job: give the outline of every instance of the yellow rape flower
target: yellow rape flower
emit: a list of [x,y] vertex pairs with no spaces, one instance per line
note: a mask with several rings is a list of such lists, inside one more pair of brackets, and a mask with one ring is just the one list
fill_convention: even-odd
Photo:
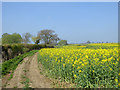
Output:
[[116,82],[118,82],[118,79],[115,79]]
[[118,83],[118,86],[120,86],[120,83]]
[[76,74],[75,73],[74,77],[77,78]]
[[81,70],[78,71],[81,72]]
[[74,63],[72,66],[74,67]]
[[63,67],[65,67],[65,64],[63,64]]
[[80,69],[80,67],[79,65],[77,69]]
[[81,65],[84,66],[84,64]]
[[112,68],[109,69],[112,71]]

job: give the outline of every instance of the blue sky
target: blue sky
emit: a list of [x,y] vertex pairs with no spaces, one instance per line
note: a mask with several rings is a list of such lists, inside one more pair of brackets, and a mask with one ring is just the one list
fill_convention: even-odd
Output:
[[51,29],[55,31],[61,39],[67,40],[70,43],[82,43],[88,41],[88,40],[94,42],[107,42],[105,41],[112,42],[117,42],[118,40],[118,6],[117,2],[102,2],[104,3],[96,2],[62,2],[54,3],[56,2],[25,2],[18,3],[8,2],[10,3],[5,2],[3,3],[2,4],[2,33],[6,33],[6,32],[11,34],[17,32],[15,33],[20,33],[21,35],[24,33],[29,32],[33,35],[37,35],[37,32],[44,29]]

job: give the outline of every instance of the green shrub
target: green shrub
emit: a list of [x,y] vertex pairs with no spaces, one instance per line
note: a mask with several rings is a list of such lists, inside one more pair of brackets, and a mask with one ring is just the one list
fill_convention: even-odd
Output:
[[[41,44],[6,44],[2,45],[2,52],[6,53],[4,54],[2,54],[4,60],[9,60],[10,59],[9,55],[13,55],[11,56],[14,57],[29,51],[34,50],[38,50],[42,48],[46,48],[48,46]],[[10,53],[9,54],[8,49],[11,49],[12,52]]]
[[67,40],[62,40],[60,41],[59,41],[58,45],[67,45]]
[[23,48],[23,53],[25,53],[29,51],[29,49],[27,48]]

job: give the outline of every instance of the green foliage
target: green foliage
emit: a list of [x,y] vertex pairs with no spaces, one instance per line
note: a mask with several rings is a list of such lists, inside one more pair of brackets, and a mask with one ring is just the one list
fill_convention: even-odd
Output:
[[8,80],[11,80],[13,77],[13,72],[12,72]]
[[58,45],[67,45],[67,40],[62,40],[60,41],[59,41]]
[[18,56],[14,58],[9,60],[2,63],[2,75],[4,75],[8,73],[10,73],[11,70],[14,71],[19,63],[26,57],[28,56],[32,56],[34,53],[38,52],[38,50],[35,50],[28,52],[24,54]]
[[47,46],[43,44],[28,44],[23,47],[28,48],[29,48],[29,51],[32,50],[44,48]]
[[12,34],[3,34],[2,39],[2,44],[7,44],[20,43],[22,42],[22,38],[20,34],[14,33]]
[[6,33],[5,33],[1,36],[3,37],[10,34]]
[[38,40],[35,41],[35,44],[41,43],[40,42],[39,38]]
[[87,41],[87,43],[92,43],[89,41]]
[[13,52],[13,56],[14,55],[18,53],[23,51],[23,46],[19,44],[15,45],[17,44],[13,44],[12,43],[11,48]]
[[32,41],[36,44],[40,43],[40,38],[38,37],[32,37]]
[[28,52],[30,50],[27,48],[23,48],[23,52]]
[[29,33],[25,33],[24,35],[23,33],[23,42],[25,43],[29,43],[30,42],[30,38],[33,36]]
[[24,88],[30,90],[29,87],[30,89],[29,84],[30,82],[29,77],[28,79],[25,75],[24,77],[25,81],[21,83],[23,83],[25,85]]

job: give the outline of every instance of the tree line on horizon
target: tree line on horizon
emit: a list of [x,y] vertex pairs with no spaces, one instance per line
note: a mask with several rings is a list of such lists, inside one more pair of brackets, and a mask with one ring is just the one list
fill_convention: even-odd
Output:
[[[22,43],[27,44],[31,43],[31,39],[34,43],[34,44],[38,44],[42,43],[46,45],[46,44],[59,45],[67,45],[67,43],[68,45],[67,40],[61,40],[55,32],[55,31],[47,29],[43,30],[42,30],[38,32],[36,36],[34,36],[28,32],[23,34],[22,37],[19,33],[15,33],[11,34],[5,33],[3,34],[1,40],[2,38],[2,44],[15,44]],[[86,43],[90,44],[88,43],[93,43],[95,42],[93,42],[87,41]],[[105,43],[105,42],[96,42],[99,43]],[[106,42],[106,44],[107,43],[109,42]]]
[[[4,33],[2,36],[2,44],[15,44],[22,43],[27,44],[31,43],[31,39],[34,43],[35,44],[44,43],[45,45],[48,44],[55,44],[53,45],[64,43],[65,44],[67,44],[67,40],[61,40],[55,32],[56,31],[46,29],[44,30],[42,30],[37,33],[37,36],[34,36],[28,32],[23,34],[22,37],[19,33],[7,34],[9,33]],[[58,42],[59,40],[59,43]]]

